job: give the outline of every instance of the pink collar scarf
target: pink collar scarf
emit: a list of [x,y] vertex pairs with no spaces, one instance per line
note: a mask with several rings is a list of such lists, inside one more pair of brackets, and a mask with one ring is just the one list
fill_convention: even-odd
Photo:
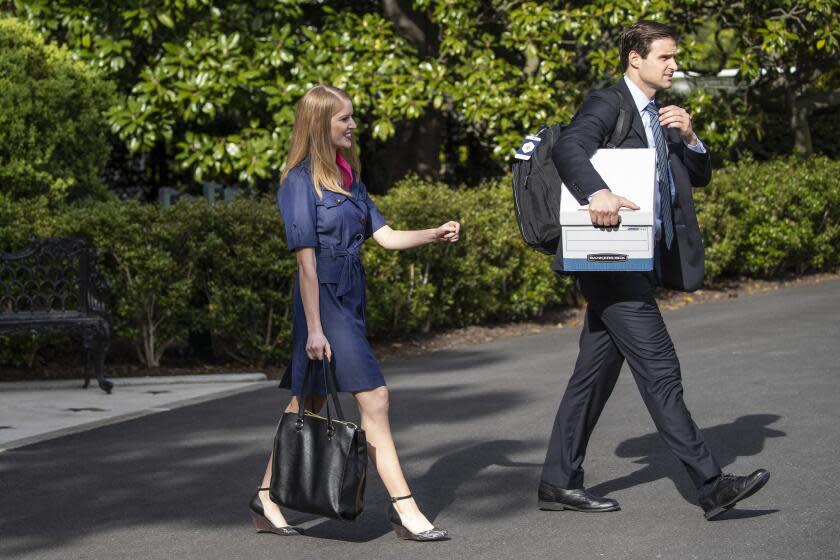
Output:
[[348,191],[353,181],[352,170],[350,166],[340,152],[336,151],[336,162],[341,172],[344,186],[344,187]]

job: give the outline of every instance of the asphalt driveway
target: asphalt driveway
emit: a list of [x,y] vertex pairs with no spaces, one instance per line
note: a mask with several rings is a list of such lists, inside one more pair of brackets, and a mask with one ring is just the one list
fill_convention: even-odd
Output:
[[390,363],[384,369],[391,390],[394,432],[412,488],[428,515],[451,532],[453,540],[442,543],[397,542],[385,518],[386,493],[372,472],[364,514],[352,524],[289,513],[291,520],[308,526],[307,537],[288,538],[255,534],[249,524],[246,505],[259,480],[286,392],[267,387],[0,453],[0,558],[53,559],[247,559],[526,558],[727,558],[783,559],[840,558],[840,490],[834,470],[840,461],[840,281],[829,282],[697,305],[664,313],[683,367],[686,402],[726,471],[745,473],[764,466],[772,472],[767,488],[714,522],[705,522],[686,473],[659,440],[626,367],[591,441],[586,464],[588,486],[621,501],[623,511],[606,514],[538,511],[536,507],[536,488],[550,426],[576,354],[578,329],[568,328]]

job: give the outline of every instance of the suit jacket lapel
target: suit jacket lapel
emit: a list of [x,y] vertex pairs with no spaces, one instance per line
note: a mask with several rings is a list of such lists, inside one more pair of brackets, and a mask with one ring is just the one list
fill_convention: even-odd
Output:
[[623,78],[618,81],[616,86],[623,96],[626,109],[632,117],[631,124],[631,130],[635,132],[644,143],[648,146],[647,138],[640,115],[632,95]]

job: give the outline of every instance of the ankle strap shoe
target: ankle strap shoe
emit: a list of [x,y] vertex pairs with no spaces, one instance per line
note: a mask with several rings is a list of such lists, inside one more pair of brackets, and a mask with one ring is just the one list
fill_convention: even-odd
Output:
[[420,533],[413,533],[406,528],[403,524],[399,513],[396,509],[394,505],[397,501],[406,499],[413,498],[412,494],[400,497],[390,497],[391,505],[388,510],[388,518],[394,529],[396,536],[400,539],[424,542],[429,541],[434,541],[449,540],[448,533],[445,529],[436,527]]

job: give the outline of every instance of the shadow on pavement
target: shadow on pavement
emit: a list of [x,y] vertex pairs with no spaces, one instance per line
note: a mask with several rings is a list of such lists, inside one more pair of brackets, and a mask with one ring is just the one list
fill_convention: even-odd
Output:
[[739,519],[745,519],[759,517],[779,512],[779,509],[756,509],[752,510],[732,509],[721,514],[710,521],[715,522]]
[[[55,550],[76,540],[141,527],[150,532],[202,528],[240,527],[244,534],[252,532],[246,507],[263,474],[277,421],[289,398],[286,391],[262,390],[203,403],[37,444],[0,454],[0,556]],[[521,406],[525,396],[514,391],[476,391],[474,387],[453,386],[399,389],[392,402],[394,430],[438,422],[453,425],[463,422],[493,419],[512,407]],[[432,519],[450,503],[461,484],[475,480],[488,465],[520,466],[507,457],[524,446],[520,442],[498,441],[477,444],[448,453],[436,461],[426,474],[410,481],[424,508]],[[314,536],[361,541],[377,538],[392,530],[384,517],[385,491],[374,474],[368,492],[369,511],[354,523],[328,522],[311,529]],[[438,430],[430,442],[418,442],[417,453],[429,445],[454,445],[446,430]],[[517,470],[493,479],[492,485],[507,486]],[[314,517],[288,512],[291,524],[310,520]],[[348,411],[356,409],[348,400]]]
[[423,357],[423,361],[415,359],[387,363],[389,381],[399,375],[410,375],[414,376],[434,373],[441,370],[448,371],[466,371],[490,365],[495,366],[510,360],[510,356],[503,352],[488,350],[440,350]]
[[[509,455],[528,450],[537,445],[513,440],[495,440],[464,447],[437,459],[425,474],[409,482],[421,508],[430,521],[434,523],[439,514],[454,502],[457,494],[459,500],[476,505],[473,501],[479,501],[482,497],[497,495],[500,489],[511,489],[521,485],[523,478],[520,467],[530,468],[540,465],[509,460]],[[348,524],[336,521],[326,522],[308,530],[306,535],[310,537],[356,542],[364,542],[379,538],[391,532],[392,528],[386,518],[387,496],[380,482],[377,488],[370,488],[368,492],[365,519],[362,523]],[[482,475],[481,471],[491,466],[512,467],[500,472]],[[507,509],[494,502],[492,509],[493,513]],[[472,487],[469,491],[459,492],[466,483],[471,483]]]
[[[662,441],[658,433],[656,432],[623,441],[617,446],[616,455],[623,458],[639,458],[634,462],[646,466],[625,476],[601,483],[589,489],[594,493],[600,495],[605,495],[665,478],[670,478],[684,499],[689,503],[696,504],[696,491],[682,465],[670,452]],[[739,457],[758,455],[763,450],[766,439],[787,436],[785,432],[768,427],[782,418],[774,414],[754,414],[743,416],[728,424],[723,424],[702,430],[708,445],[724,470]],[[731,509],[720,519],[733,519],[737,516],[748,517],[772,513],[778,510],[763,510],[753,515]],[[763,465],[754,465],[757,469]]]

